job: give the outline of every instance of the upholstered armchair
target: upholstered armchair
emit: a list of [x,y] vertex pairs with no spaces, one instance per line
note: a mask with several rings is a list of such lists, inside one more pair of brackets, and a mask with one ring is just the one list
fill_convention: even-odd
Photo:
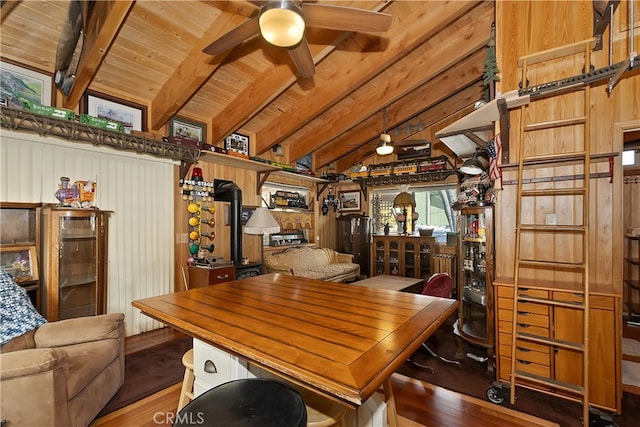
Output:
[[5,426],[62,426],[66,427],[87,426],[115,394],[124,382],[124,316],[121,312],[103,315],[70,319],[43,324],[3,345],[0,357],[1,416],[6,422]]

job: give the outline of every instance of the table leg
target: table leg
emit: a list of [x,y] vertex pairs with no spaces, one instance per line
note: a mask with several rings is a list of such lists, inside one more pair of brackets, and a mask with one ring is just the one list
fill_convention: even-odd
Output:
[[391,376],[384,381],[383,388],[387,410],[388,427],[398,427],[397,418],[397,414],[394,396],[392,387]]

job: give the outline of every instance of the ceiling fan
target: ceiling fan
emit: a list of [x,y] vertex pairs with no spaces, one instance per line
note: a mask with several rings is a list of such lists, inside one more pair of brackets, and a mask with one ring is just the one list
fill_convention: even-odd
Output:
[[400,148],[400,154],[411,154],[410,151],[419,152],[427,149],[430,153],[431,146],[431,142],[424,139],[409,139],[391,142],[391,137],[387,132],[387,125],[386,108],[383,108],[383,131],[379,137],[380,142],[376,148],[376,153],[382,156],[392,154],[394,151],[394,146]]
[[287,0],[270,0],[266,2],[252,2],[262,4],[257,15],[225,34],[205,48],[203,52],[213,55],[218,55],[237,46],[246,40],[260,34],[269,43],[277,47],[286,48],[301,77],[306,78],[313,76],[315,68],[308,44],[304,36],[305,27],[315,27],[341,31],[360,32],[373,32],[386,31],[391,25],[391,15],[368,10],[335,5],[298,2]]

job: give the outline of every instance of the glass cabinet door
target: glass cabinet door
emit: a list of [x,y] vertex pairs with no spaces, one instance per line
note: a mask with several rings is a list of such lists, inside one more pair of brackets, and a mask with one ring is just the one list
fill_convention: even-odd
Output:
[[389,253],[388,257],[389,263],[389,274],[394,275],[400,275],[400,263],[399,259],[400,253],[399,248],[400,244],[397,240],[395,241],[389,241]]
[[59,250],[59,273],[58,277],[59,297],[59,315],[60,319],[84,316],[95,315],[97,307],[97,240],[96,217],[94,215],[81,217],[60,217]]
[[461,274],[460,281],[461,309],[460,313],[461,333],[481,341],[489,339],[489,316],[488,304],[490,304],[490,296],[487,281],[487,218],[484,210],[474,210],[467,212],[463,211],[460,216],[461,244]]
[[376,240],[375,243],[375,275],[381,275],[386,274],[385,259],[386,261],[385,246],[384,241]]
[[416,256],[416,243],[409,241],[404,242],[404,277],[416,277],[416,267],[415,262]]

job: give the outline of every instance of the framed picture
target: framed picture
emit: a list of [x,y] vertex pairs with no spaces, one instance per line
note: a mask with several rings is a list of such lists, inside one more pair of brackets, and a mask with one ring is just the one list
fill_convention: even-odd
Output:
[[15,281],[18,283],[34,280],[38,280],[38,264],[35,246],[14,246],[9,248],[0,248],[0,268],[4,271],[13,276]]
[[238,133],[233,133],[225,139],[225,148],[230,151],[249,157],[249,137]]
[[356,190],[352,191],[341,191],[338,193],[340,204],[340,211],[357,211],[361,210],[360,195],[360,191]]
[[206,124],[201,122],[197,122],[180,117],[174,116],[169,123],[169,136],[179,137],[197,141],[204,144],[206,137]]
[[[253,214],[253,213],[258,206],[242,206],[241,211],[241,224],[245,226],[249,219]],[[224,213],[225,225],[228,226],[230,225],[231,209],[230,205],[226,203]]]
[[87,90],[83,99],[80,109],[83,113],[88,115],[122,123],[124,125],[125,133],[131,133],[132,130],[141,131],[146,131],[146,114],[147,110],[145,106],[118,99],[107,95]]
[[0,105],[15,108],[22,108],[24,100],[47,106],[52,106],[53,81],[51,76],[32,69],[2,60],[0,63],[0,70],[2,85],[2,91],[0,97]]

